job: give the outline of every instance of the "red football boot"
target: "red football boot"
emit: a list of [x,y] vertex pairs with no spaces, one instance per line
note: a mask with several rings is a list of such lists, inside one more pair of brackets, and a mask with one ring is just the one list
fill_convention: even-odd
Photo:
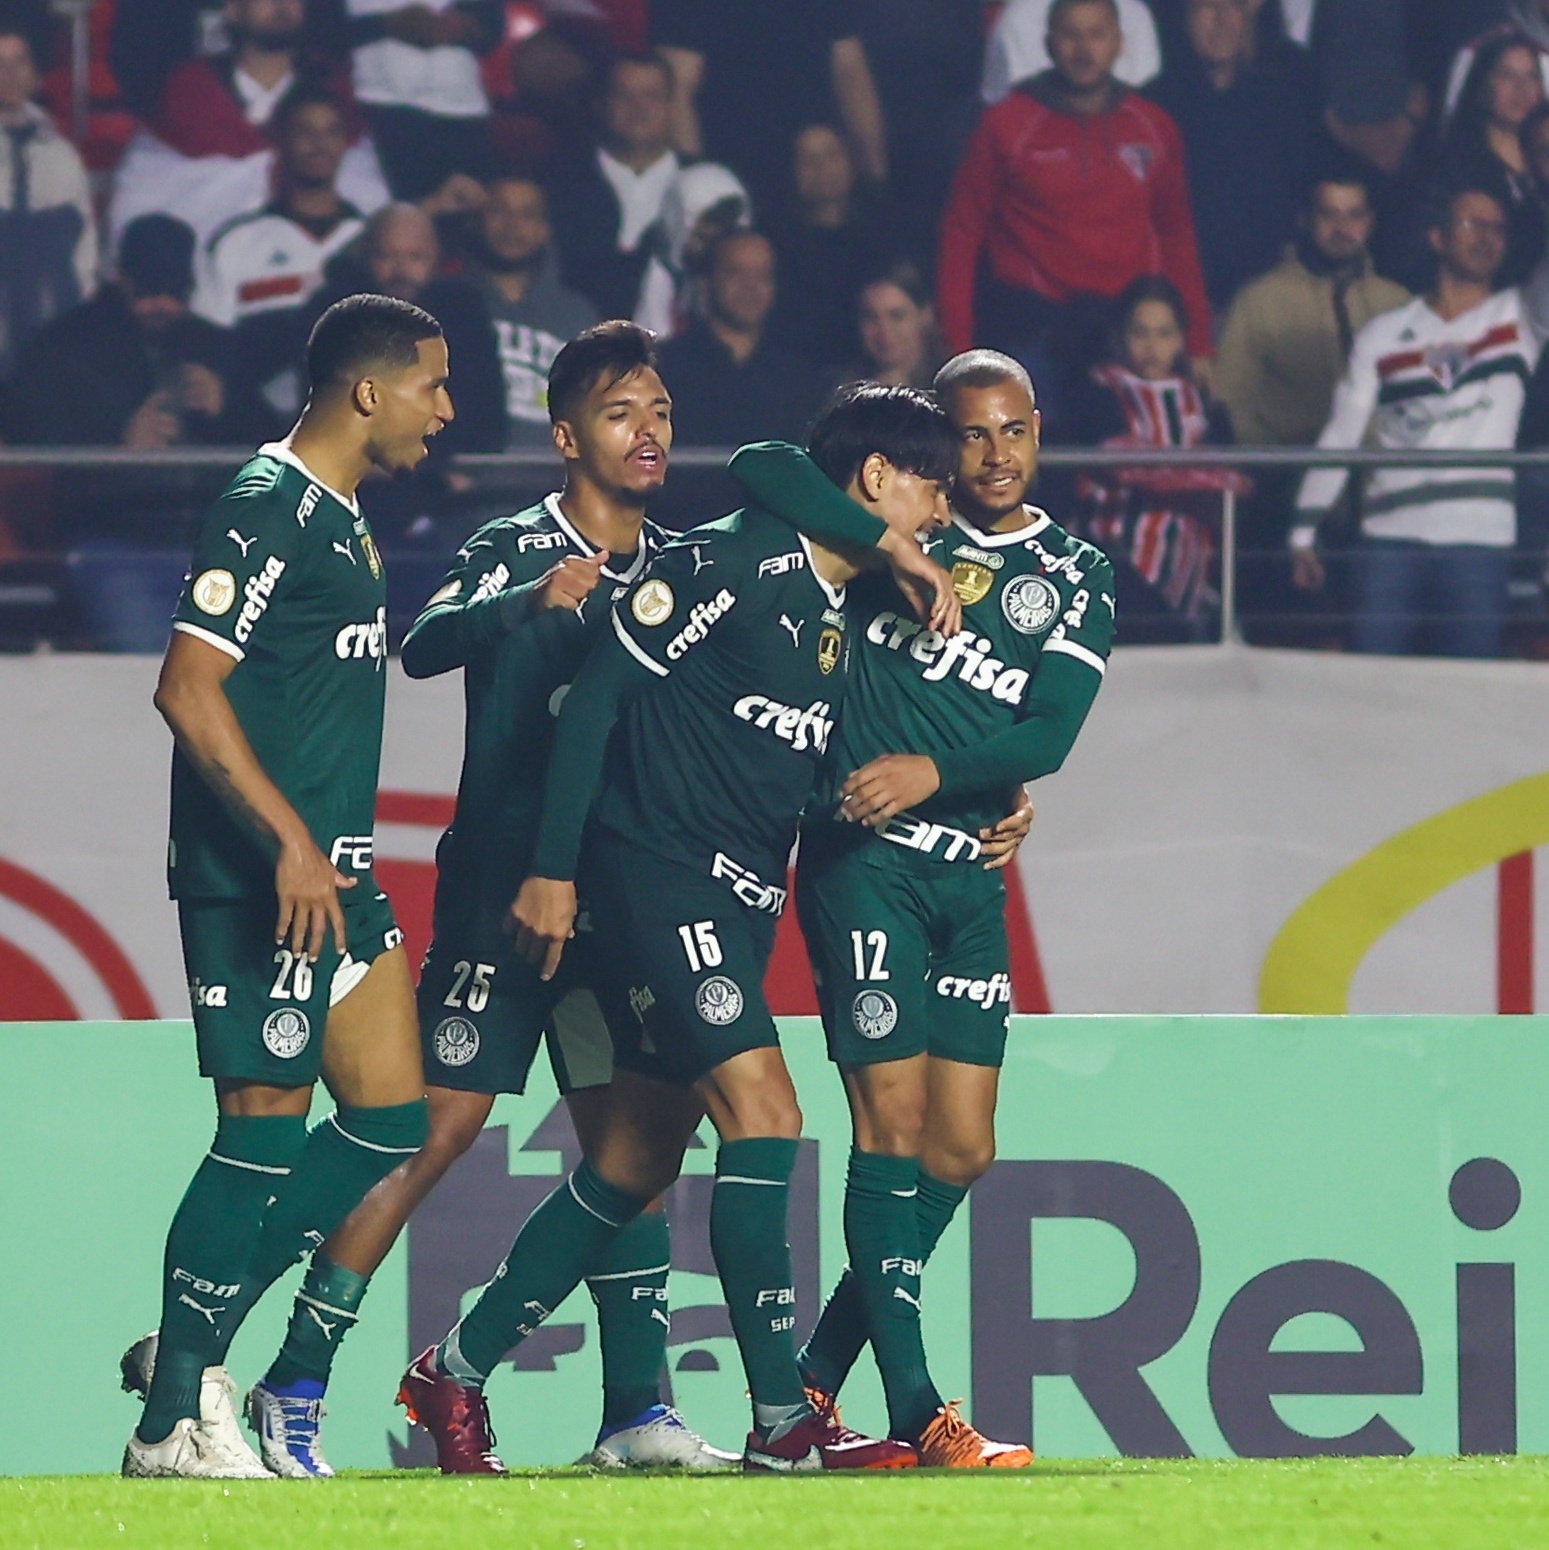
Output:
[[750,1432],[742,1460],[745,1472],[803,1472],[823,1470],[876,1470],[914,1467],[918,1460],[914,1446],[894,1439],[872,1439],[850,1429],[841,1422],[830,1397],[826,1408],[804,1418],[775,1441],[766,1441]]
[[433,1346],[422,1353],[405,1372],[395,1400],[406,1408],[410,1420],[424,1427],[435,1441],[439,1468],[443,1474],[505,1474],[506,1467],[495,1451],[495,1438],[483,1389],[460,1383],[436,1370]]

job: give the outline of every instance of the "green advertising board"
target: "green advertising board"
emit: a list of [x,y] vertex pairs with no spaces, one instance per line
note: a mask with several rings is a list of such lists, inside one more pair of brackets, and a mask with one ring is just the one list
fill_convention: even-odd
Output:
[[[992,1434],[1031,1438],[1042,1456],[1549,1451],[1549,1242],[1539,1214],[1549,1189],[1549,1018],[1044,1017],[1015,1019],[1000,1103],[999,1160],[940,1244],[925,1280],[926,1335],[938,1384]],[[119,1352],[153,1323],[165,1224],[213,1129],[209,1088],[196,1078],[188,1023],[0,1026],[7,1078],[0,1090],[0,1309],[15,1392],[69,1395],[69,1426],[43,1425],[19,1405],[0,1418],[0,1474],[113,1470],[136,1411],[116,1380]],[[546,1076],[531,1095],[498,1103],[489,1129],[428,1202],[375,1281],[329,1392],[328,1453],[344,1467],[426,1461],[391,1401],[406,1358],[440,1332],[501,1258],[515,1228],[574,1158],[574,1143]],[[678,1405],[717,1444],[737,1447],[747,1423],[744,1384],[707,1250],[713,1143],[691,1151],[674,1197],[671,1378]],[[599,1406],[595,1327],[585,1293],[574,1296],[489,1384],[502,1454],[513,1463],[568,1462],[591,1445]],[[793,1184],[791,1234],[803,1327],[844,1262],[840,1209],[848,1139],[845,1105],[814,1020],[790,1019],[784,1031],[810,1138]],[[290,1280],[269,1296],[237,1340],[230,1363],[240,1384],[252,1381],[278,1345]],[[880,1390],[868,1362],[845,1392],[846,1419],[865,1428],[882,1425]]]

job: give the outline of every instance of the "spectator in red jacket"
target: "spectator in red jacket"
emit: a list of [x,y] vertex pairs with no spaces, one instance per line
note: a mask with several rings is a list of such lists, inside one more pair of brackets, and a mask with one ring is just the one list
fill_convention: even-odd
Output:
[[1192,220],[1180,133],[1167,113],[1115,80],[1112,70],[1124,44],[1114,0],[1055,0],[1050,9],[1048,45],[1054,68],[1021,84],[984,114],[959,168],[944,217],[938,274],[939,312],[949,348],[957,352],[979,344],[998,348],[1022,361],[1037,382],[1047,439],[1066,439],[1073,386],[1091,363],[1110,322],[1111,301],[1138,277],[1159,272],[1175,284],[1192,319],[1187,348],[1196,360],[1209,356],[1208,310]]

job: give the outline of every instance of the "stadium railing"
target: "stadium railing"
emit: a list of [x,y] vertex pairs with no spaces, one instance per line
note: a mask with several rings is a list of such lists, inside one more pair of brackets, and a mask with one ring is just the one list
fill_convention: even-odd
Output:
[[[1220,602],[1201,642],[1340,648],[1349,625],[1348,560],[1358,532],[1353,495],[1361,474],[1384,466],[1429,469],[1510,468],[1518,475],[1519,536],[1513,571],[1507,653],[1549,657],[1549,604],[1545,597],[1544,559],[1549,543],[1549,452],[1442,452],[1328,451],[1306,448],[1225,447],[1182,450],[1049,447],[1042,451],[1039,499],[1061,521],[1077,509],[1076,481],[1136,469],[1243,474],[1252,487],[1190,491],[1189,509],[1216,513]],[[245,456],[247,448],[179,448],[162,450],[0,447],[0,651],[50,647],[155,651],[199,514]],[[390,610],[399,631],[436,584],[457,543],[489,516],[533,502],[555,486],[562,465],[546,448],[512,453],[462,456],[453,462],[457,489],[407,506],[381,540],[394,584]],[[1284,538],[1297,478],[1314,466],[1351,469],[1345,515],[1319,541],[1331,578],[1320,594],[1298,593],[1290,585]],[[671,527],[685,528],[734,507],[738,493],[724,469],[730,448],[678,447],[672,451],[672,477],[652,513]],[[1187,640],[1199,635],[1132,621],[1120,640]]]

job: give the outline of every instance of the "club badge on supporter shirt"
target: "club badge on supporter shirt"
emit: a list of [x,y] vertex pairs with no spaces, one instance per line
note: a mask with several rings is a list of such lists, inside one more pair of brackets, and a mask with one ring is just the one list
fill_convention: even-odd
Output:
[[964,606],[970,606],[980,601],[988,594],[994,579],[993,572],[985,566],[969,561],[957,560],[952,567],[952,581],[955,594]]

